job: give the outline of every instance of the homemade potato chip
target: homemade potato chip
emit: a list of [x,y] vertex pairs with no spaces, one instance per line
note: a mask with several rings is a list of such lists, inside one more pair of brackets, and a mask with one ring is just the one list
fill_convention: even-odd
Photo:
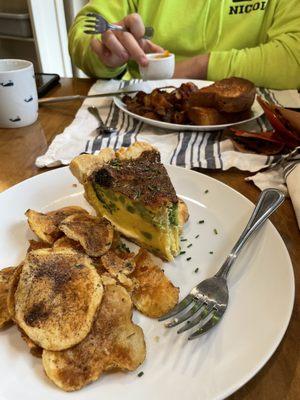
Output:
[[65,219],[60,223],[59,227],[65,234],[69,238],[79,242],[89,256],[99,257],[107,252],[112,245],[113,237],[113,228],[110,222],[104,218],[100,219],[87,214],[76,215],[73,215]]
[[127,275],[131,274],[134,270],[135,266],[134,256],[132,259],[125,259],[118,256],[114,250],[109,250],[108,252],[101,257],[101,261],[104,268],[114,277],[121,273]]
[[136,264],[134,272],[129,276],[137,282],[137,284],[132,291],[132,301],[136,308],[142,313],[152,318],[157,318],[169,312],[178,303],[179,291],[166,276],[164,272],[156,262],[151,254],[147,251],[141,248],[135,260]]
[[52,244],[61,236],[62,236],[62,232],[58,228],[58,226],[62,220],[71,215],[76,214],[88,214],[88,212],[82,208],[77,206],[69,206],[53,211],[44,214],[30,209],[26,211],[25,215],[27,216],[29,225],[32,231],[37,235],[40,240],[47,243]]
[[0,328],[2,328],[8,324],[11,320],[11,317],[8,309],[7,300],[8,297],[10,284],[15,270],[15,267],[7,267],[9,268],[4,268],[0,270]]
[[33,250],[36,250],[44,248],[49,248],[50,246],[50,244],[42,241],[30,240],[29,241],[29,246],[27,250],[27,253]]
[[84,250],[80,243],[74,240],[67,237],[68,236],[63,236],[54,242],[53,247],[53,249],[57,249],[59,248],[63,249],[67,249],[84,253],[86,252]]
[[15,322],[15,292],[17,288],[19,280],[23,265],[23,263],[22,263],[17,267],[16,267],[11,278],[7,298],[7,306],[9,314],[11,319]]
[[43,348],[53,350],[60,350],[68,348],[80,342],[90,331],[95,314],[102,298],[103,290],[100,277],[90,259],[85,255],[66,249],[40,249],[29,253],[24,262],[17,289],[15,293],[15,320],[34,343]]
[[36,357],[41,358],[42,356],[43,349],[35,344],[26,334],[20,327],[17,328],[19,329],[22,339],[24,340],[28,347],[31,354]]
[[45,350],[42,357],[44,369],[47,375],[57,386],[66,391],[72,391],[77,390],[96,380],[101,376],[103,372],[115,369],[126,371],[133,371],[145,360],[146,350],[143,332],[141,328],[132,322],[132,302],[126,290],[118,285],[110,285],[105,287],[103,299],[96,316],[94,323],[90,332],[86,338],[75,346],[67,350],[56,352]]

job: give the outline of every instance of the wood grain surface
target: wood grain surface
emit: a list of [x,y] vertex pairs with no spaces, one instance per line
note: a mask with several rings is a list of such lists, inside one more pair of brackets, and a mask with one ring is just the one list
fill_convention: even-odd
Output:
[[[288,249],[294,267],[296,286],[296,298],[292,318],[285,336],[275,353],[258,374],[242,388],[230,397],[231,400],[300,400],[300,299],[299,295],[300,289],[300,233],[290,200],[288,198],[271,219],[273,223],[281,235]],[[34,164],[36,157],[44,153],[56,134],[61,133],[66,126],[71,123],[81,103],[77,102],[51,104],[40,107],[38,121],[29,127],[16,129],[0,129],[0,192],[17,183],[46,170],[37,168]],[[251,183],[245,182],[244,178],[249,174],[233,169],[227,171],[203,170],[201,172],[225,183],[247,197],[254,203],[257,199],[260,191]],[[61,79],[61,84],[52,90],[47,96],[58,96],[76,94],[86,94],[93,81],[89,79]],[[203,381],[198,384],[205,384],[205,376]]]

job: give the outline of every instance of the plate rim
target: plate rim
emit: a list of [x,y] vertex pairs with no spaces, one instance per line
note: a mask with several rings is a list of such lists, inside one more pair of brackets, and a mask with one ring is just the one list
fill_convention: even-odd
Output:
[[[257,100],[257,94],[256,94],[254,102],[251,108],[251,110],[254,106],[260,110],[256,116],[253,116],[244,120],[232,123],[215,125],[183,125],[166,122],[152,119],[144,117],[127,110],[126,106],[121,100],[120,96],[114,96],[113,99],[114,103],[121,111],[142,122],[151,126],[162,129],[167,130],[182,131],[211,132],[225,129],[232,126],[236,126],[242,124],[256,120],[264,114],[264,112]],[[215,82],[213,81],[202,80],[196,79],[167,79],[167,81],[176,81],[181,83],[193,82],[193,83],[197,82],[206,83],[203,87],[208,86]],[[144,81],[147,82],[161,82],[158,80],[152,80],[150,81]],[[138,85],[144,84],[143,82],[139,82]]]
[[[239,381],[227,388],[227,390],[211,398],[211,400],[222,400],[226,398],[237,391],[251,380],[266,364],[274,354],[282,340],[289,326],[293,311],[295,300],[295,277],[293,265],[289,252],[280,234],[272,222],[268,219],[267,223],[273,231],[279,241],[287,259],[291,286],[291,292],[289,292],[289,307],[286,313],[286,319],[277,333],[277,337],[273,340],[273,344],[265,356]],[[71,177],[72,174],[68,166],[64,166],[64,167],[52,169],[26,179],[6,189],[0,193],[0,200],[7,195],[12,195],[17,190],[36,180],[44,180],[49,175],[54,174],[69,173]],[[254,208],[254,203],[244,195],[225,183],[203,173],[168,164],[164,164],[167,170],[179,170],[184,173],[190,174],[198,177],[199,175],[206,180],[217,184],[229,191],[233,191],[235,195],[243,199],[249,207]]]

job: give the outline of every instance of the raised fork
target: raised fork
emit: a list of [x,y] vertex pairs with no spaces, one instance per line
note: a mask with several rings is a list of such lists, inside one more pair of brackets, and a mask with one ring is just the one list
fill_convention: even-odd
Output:
[[[84,33],[89,34],[101,34],[107,31],[108,30],[113,30],[127,32],[129,31],[125,28],[118,25],[112,24],[111,24],[103,17],[99,14],[95,13],[87,13],[86,16],[93,19],[87,19],[85,22],[84,29],[85,27]],[[145,27],[145,33],[143,37],[145,39],[150,39],[153,37],[154,33],[154,29],[151,27]]]
[[264,223],[269,217],[282,203],[285,197],[278,189],[265,189],[261,194],[247,225],[222,266],[214,276],[203,281],[196,285],[184,299],[170,312],[158,320],[162,321],[175,317],[164,325],[168,328],[176,326],[186,321],[186,324],[179,329],[176,333],[181,333],[194,327],[198,328],[187,338],[190,340],[194,339],[205,333],[216,325],[222,318],[228,306],[229,296],[227,281],[228,274],[238,255],[247,241]]

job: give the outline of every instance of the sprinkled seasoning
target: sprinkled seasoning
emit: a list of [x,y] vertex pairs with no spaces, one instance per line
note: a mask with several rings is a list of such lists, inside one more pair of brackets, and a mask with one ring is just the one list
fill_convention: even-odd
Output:
[[204,220],[200,220],[199,219],[198,224],[203,224],[204,222]]
[[188,241],[186,240],[188,239],[184,238],[179,239],[183,242]]
[[191,257],[189,257],[185,260],[190,261],[191,259]]
[[188,245],[187,248],[188,248],[192,247],[192,243]]
[[198,233],[195,237],[196,239],[199,238],[199,234]]
[[186,253],[186,251],[182,251],[178,254],[181,255],[182,255]]
[[213,254],[213,251],[210,251],[209,254]]
[[144,373],[142,370],[141,372],[139,372],[137,376],[140,377],[141,377],[145,374]]
[[213,230],[216,235],[218,234],[218,232],[216,228],[213,229],[215,230]]
[[204,192],[205,194],[209,193],[209,190],[207,188]]
[[198,273],[199,269],[198,267],[193,271],[196,273]]

